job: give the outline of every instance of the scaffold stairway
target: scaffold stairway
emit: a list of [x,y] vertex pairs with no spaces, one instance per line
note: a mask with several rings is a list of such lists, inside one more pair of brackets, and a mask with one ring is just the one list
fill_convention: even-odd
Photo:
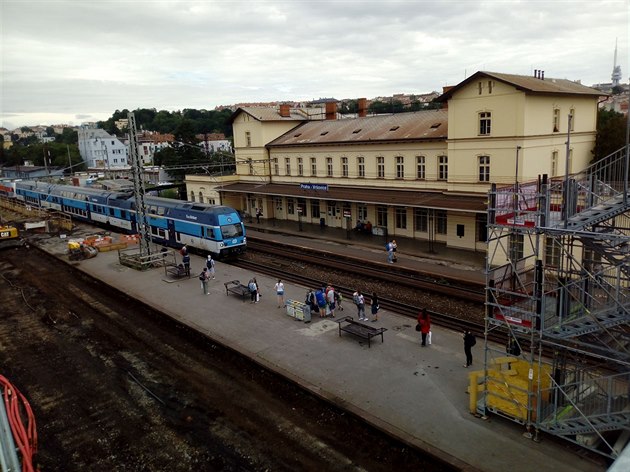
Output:
[[630,411],[599,415],[601,416],[592,415],[587,418],[582,417],[553,422],[541,422],[540,428],[549,433],[556,435],[568,435],[585,434],[617,430],[621,428],[627,428],[630,423]]

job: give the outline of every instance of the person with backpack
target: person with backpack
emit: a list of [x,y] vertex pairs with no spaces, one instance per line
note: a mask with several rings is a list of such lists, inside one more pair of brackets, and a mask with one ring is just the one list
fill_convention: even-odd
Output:
[[257,303],[259,298],[258,293],[258,288],[255,277],[254,279],[253,277],[248,283],[248,287],[250,292],[251,302],[252,303]]
[[187,276],[190,277],[190,256],[187,251],[183,256],[182,258],[182,262],[184,266],[185,270]]
[[359,321],[366,321],[368,320],[365,314],[365,301],[364,297],[361,292],[362,291],[357,290],[353,295],[353,300],[357,307]]
[[204,294],[205,295],[209,295],[208,288],[209,273],[207,267],[204,267],[202,271],[199,275],[199,279],[201,282],[201,287]]
[[326,300],[325,293],[323,290],[319,289],[315,292],[315,295],[316,303],[319,309],[319,314],[320,318],[324,318],[326,315],[326,310],[327,304]]
[[465,330],[463,337],[464,345],[464,349],[466,357],[466,364],[462,366],[466,368],[472,365],[473,359],[472,352],[472,348],[476,343],[476,338],[469,330]]
[[394,251],[394,249],[393,240],[389,242],[388,241],[385,246],[387,253],[387,262],[389,263],[393,263]]
[[215,278],[215,261],[213,260],[211,254],[207,256],[206,266],[208,270],[209,274],[214,281]]
[[313,290],[309,289],[306,294],[305,303],[306,305],[310,307],[312,313],[318,313],[319,309],[316,303],[315,294]]

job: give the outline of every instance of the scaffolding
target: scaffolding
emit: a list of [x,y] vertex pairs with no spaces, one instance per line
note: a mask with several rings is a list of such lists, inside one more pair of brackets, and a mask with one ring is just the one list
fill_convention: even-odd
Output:
[[[476,405],[478,414],[497,414],[523,424],[529,437],[538,440],[541,432],[560,437],[611,458],[616,458],[630,438],[630,207],[628,187],[628,145],[579,173],[551,179],[544,175],[534,182],[519,183],[501,188],[493,185],[489,194],[486,306],[486,341],[484,345],[484,370],[473,377],[481,394]],[[487,341],[490,333],[501,333],[506,341],[504,350]]]

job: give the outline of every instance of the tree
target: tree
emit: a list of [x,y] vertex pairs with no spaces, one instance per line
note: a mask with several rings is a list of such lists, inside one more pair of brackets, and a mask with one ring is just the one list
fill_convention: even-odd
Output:
[[612,88],[612,95],[620,95],[624,93],[625,91],[622,85],[617,85]]
[[64,127],[61,134],[55,134],[55,141],[61,143],[68,145],[71,144],[78,144],[78,135],[77,131],[73,130],[74,129],[68,127]]
[[627,116],[611,110],[599,109],[597,119],[597,131],[595,147],[593,151],[594,157],[593,161],[598,161],[625,146]]

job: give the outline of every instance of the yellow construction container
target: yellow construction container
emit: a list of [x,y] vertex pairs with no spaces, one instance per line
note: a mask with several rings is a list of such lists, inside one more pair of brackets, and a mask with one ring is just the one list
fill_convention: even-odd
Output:
[[[528,399],[531,393],[531,420],[535,420],[538,399],[537,394],[539,387],[546,392],[552,382],[550,378],[551,366],[544,364],[540,370],[538,364],[531,365],[527,362],[513,357],[497,358],[494,363],[488,366],[486,381],[486,405],[490,408],[501,413],[523,421],[528,420]],[[531,381],[529,380],[530,368],[532,375]]]

